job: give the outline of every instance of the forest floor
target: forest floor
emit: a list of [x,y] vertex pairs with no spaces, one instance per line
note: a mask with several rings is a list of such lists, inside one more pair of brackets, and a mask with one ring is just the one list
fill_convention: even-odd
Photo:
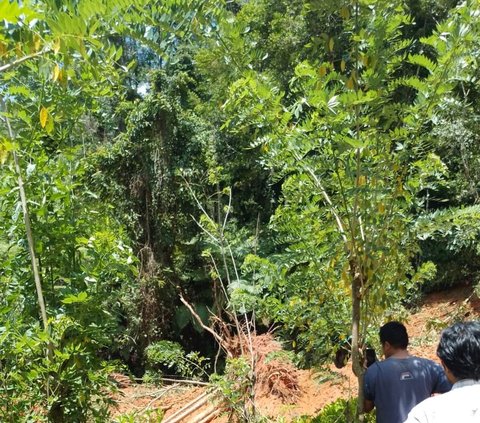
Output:
[[[316,416],[324,406],[340,398],[350,398],[356,396],[357,382],[349,363],[345,368],[338,369],[332,364],[320,370],[303,370],[293,369],[296,386],[295,396],[286,401],[273,393],[271,389],[259,389],[256,394],[255,402],[261,415],[277,421],[281,418],[285,423],[301,416]],[[471,287],[464,286],[427,295],[420,306],[405,321],[410,337],[409,350],[411,354],[429,358],[438,362],[435,352],[440,332],[445,327],[459,320],[471,320],[480,318],[480,299],[473,293]],[[183,419],[179,419],[179,410],[206,392],[207,388],[203,386],[181,385],[177,384],[160,387],[156,387],[127,383],[116,397],[118,404],[113,417],[128,413],[135,422],[151,422],[160,421],[140,417],[150,410],[160,409],[165,411],[164,422],[192,423],[197,422],[228,422],[228,417],[219,414],[214,416],[215,405],[206,403]],[[263,348],[268,348],[269,341],[263,338],[262,343]],[[278,349],[278,343],[272,341],[272,350]]]

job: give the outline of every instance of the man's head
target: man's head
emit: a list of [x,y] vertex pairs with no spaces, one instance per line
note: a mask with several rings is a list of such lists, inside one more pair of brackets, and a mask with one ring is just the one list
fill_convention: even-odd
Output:
[[480,321],[467,322],[457,323],[443,331],[437,350],[437,354],[446,369],[446,374],[452,382],[464,379],[471,379],[480,380]]
[[407,331],[405,327],[402,323],[396,321],[392,321],[387,323],[380,328],[380,342],[381,342],[385,357],[387,358],[395,353],[400,350],[406,350],[409,342]]

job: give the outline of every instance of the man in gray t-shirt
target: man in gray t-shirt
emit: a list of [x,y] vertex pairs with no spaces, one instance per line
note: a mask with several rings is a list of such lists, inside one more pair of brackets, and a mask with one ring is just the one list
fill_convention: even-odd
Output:
[[420,402],[429,397],[434,393],[443,393],[449,391],[451,387],[441,366],[433,361],[409,355],[407,350],[408,342],[408,336],[405,326],[398,322],[389,322],[380,328],[380,339],[385,357],[384,361],[374,363],[367,370],[364,377],[365,411],[369,412],[376,406],[377,423],[403,423],[411,409]]

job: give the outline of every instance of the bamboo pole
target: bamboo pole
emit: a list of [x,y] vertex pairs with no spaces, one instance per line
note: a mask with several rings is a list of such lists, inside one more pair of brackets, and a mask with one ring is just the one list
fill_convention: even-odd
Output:
[[189,415],[193,412],[197,410],[211,399],[212,393],[205,392],[187,404],[171,416],[164,421],[164,423],[177,423]]
[[212,406],[197,415],[191,420],[188,421],[188,423],[207,423],[211,421],[214,418],[221,412],[221,409],[217,407],[213,406]]
[[160,379],[161,381],[177,383],[182,384],[188,384],[204,386],[209,386],[211,385],[207,382],[198,381],[186,379],[183,379],[167,378],[164,377]]

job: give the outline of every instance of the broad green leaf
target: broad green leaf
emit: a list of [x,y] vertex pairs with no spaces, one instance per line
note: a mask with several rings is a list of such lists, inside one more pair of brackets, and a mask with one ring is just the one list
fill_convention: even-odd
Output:
[[[194,306],[194,308],[196,312],[202,320],[203,324],[208,325],[208,321],[210,314],[205,304],[198,304]],[[192,319],[194,328],[198,333],[202,333],[203,332],[203,328],[199,325],[196,319]]]
[[58,38],[54,41],[53,48],[53,50],[56,55],[60,50],[61,48],[61,40],[62,39]]
[[342,135],[338,137],[337,136],[337,141],[344,142],[355,148],[362,148],[364,147],[364,143],[361,141],[351,137],[343,135]]
[[328,43],[329,51],[332,52],[334,48],[334,39],[333,37],[329,39],[329,45]]
[[62,303],[67,304],[82,303],[87,301],[88,299],[88,294],[85,292],[81,292],[77,295],[70,295],[66,297],[62,300]]
[[14,144],[5,138],[4,140],[0,141],[0,164],[5,164],[10,152],[15,149],[14,148]]
[[17,1],[4,0],[0,0],[0,15],[1,19],[11,23],[16,23],[23,12],[23,9],[19,5]]
[[180,330],[181,330],[187,326],[187,325],[191,320],[191,315],[189,311],[186,307],[182,305],[182,306],[178,307],[175,312],[175,321],[179,329]]

